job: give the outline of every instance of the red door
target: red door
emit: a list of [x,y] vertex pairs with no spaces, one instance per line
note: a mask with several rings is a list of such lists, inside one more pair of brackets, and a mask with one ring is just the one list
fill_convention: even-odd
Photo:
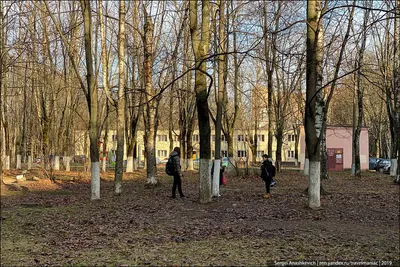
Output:
[[343,171],[343,148],[329,148],[327,149],[328,159],[328,171],[334,172],[337,171]]

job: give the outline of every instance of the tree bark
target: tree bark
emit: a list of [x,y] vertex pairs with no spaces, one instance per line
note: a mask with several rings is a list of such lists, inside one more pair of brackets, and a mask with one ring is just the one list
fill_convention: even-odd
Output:
[[219,195],[220,168],[221,162],[221,147],[222,115],[222,109],[224,100],[225,92],[225,83],[224,79],[225,75],[224,73],[225,69],[225,57],[223,54],[225,51],[225,0],[219,0],[219,7],[218,34],[219,38],[218,49],[219,56],[218,57],[218,84],[217,105],[217,109],[215,129],[215,155],[214,168],[213,179],[212,192],[214,197],[218,197]]
[[[238,170],[233,166],[234,160],[234,130],[236,126],[239,110],[239,73],[240,67],[238,59],[237,50],[237,34],[235,20],[236,22],[236,11],[233,6],[234,1],[231,1],[232,16],[233,40],[233,66],[234,70],[233,91],[233,108],[232,112],[230,102],[227,95],[225,95],[224,107],[225,128],[225,138],[227,141],[229,162],[227,170],[228,174],[229,173],[233,172],[233,169]],[[228,72],[228,65],[229,57],[227,54],[225,57],[225,76],[227,76]],[[226,24],[227,30],[229,27],[229,7],[227,4],[226,17]],[[226,43],[226,47],[229,47],[229,38],[227,38]],[[227,82],[227,77],[225,77],[225,83]],[[225,92],[227,94],[226,89]]]
[[153,54],[153,30],[154,26],[150,16],[149,17],[144,9],[145,14],[144,31],[144,46],[144,61],[143,65],[144,71],[144,83],[146,95],[145,112],[146,116],[145,121],[145,148],[146,154],[147,176],[147,184],[152,185],[157,184],[156,173],[155,142],[156,135],[155,134],[155,125],[156,107],[155,100],[151,98],[153,98],[155,94],[152,85],[152,76]]
[[85,54],[87,74],[87,101],[89,113],[89,129],[90,149],[91,171],[91,200],[95,200],[100,199],[100,169],[98,139],[98,94],[97,89],[95,86],[95,82],[93,70],[92,45],[92,32],[91,9],[91,4],[90,0],[81,0],[81,6],[84,23],[84,32]]
[[364,53],[366,45],[367,32],[367,26],[369,18],[369,14],[370,10],[366,9],[364,15],[364,19],[362,31],[362,38],[360,48],[357,43],[358,59],[356,65],[358,69],[356,82],[358,106],[358,117],[357,126],[354,133],[353,143],[353,147],[355,154],[355,160],[354,164],[355,170],[355,176],[361,178],[360,150],[360,135],[363,124],[363,98],[364,90],[361,79],[362,77],[362,70],[364,62]]
[[[399,30],[400,24],[399,25],[400,9],[400,0],[395,0],[395,7],[396,13],[394,23],[394,49],[393,72],[394,101],[395,105],[394,111],[395,113],[396,128],[395,129],[397,138],[394,140],[396,149],[395,153],[395,157],[392,156],[391,175],[395,177],[395,181],[400,184],[400,170],[399,166],[400,162],[400,139],[399,141],[400,135],[400,95],[399,82],[400,62],[399,64],[400,58],[400,50],[399,46],[400,46]],[[397,159],[396,157],[397,153]]]
[[117,141],[116,164],[115,168],[114,191],[115,195],[120,195],[122,191],[122,183],[124,164],[123,165],[124,155],[124,150],[125,140],[124,136],[125,132],[125,64],[124,60],[125,56],[125,12],[125,0],[119,0],[119,24],[118,43],[119,77],[118,97],[117,106]]
[[200,203],[206,203],[211,202],[211,190],[210,167],[210,158],[211,154],[210,139],[210,131],[211,133],[209,118],[208,96],[207,87],[206,65],[203,61],[209,52],[210,6],[209,0],[202,0],[202,11],[201,34],[201,38],[199,32],[197,22],[197,13],[198,5],[197,1],[190,1],[190,26],[192,42],[196,65],[195,78],[196,106],[197,106],[198,120],[200,136],[200,162],[199,185]]
[[310,208],[316,208],[320,207],[320,136],[322,128],[322,123],[323,113],[322,115],[323,102],[320,88],[322,84],[322,68],[323,42],[322,23],[320,19],[321,13],[321,0],[314,1],[308,0],[307,3],[307,58],[306,81],[307,90],[306,91],[305,123],[306,143],[310,164],[309,182],[308,191],[308,204]]

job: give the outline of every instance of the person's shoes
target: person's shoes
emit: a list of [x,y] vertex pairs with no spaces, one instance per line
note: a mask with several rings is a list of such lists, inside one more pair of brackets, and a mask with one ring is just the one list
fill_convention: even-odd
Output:
[[270,186],[273,187],[271,186],[275,186],[276,182],[274,181],[272,182],[271,182]]
[[269,199],[271,197],[269,193],[266,193],[265,196],[266,199]]
[[181,196],[180,199],[183,200],[185,199],[185,196]]

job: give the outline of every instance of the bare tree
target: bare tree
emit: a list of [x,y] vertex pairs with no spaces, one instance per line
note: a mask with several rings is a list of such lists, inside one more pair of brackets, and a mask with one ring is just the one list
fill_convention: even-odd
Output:
[[118,90],[117,113],[117,145],[116,162],[115,173],[114,186],[115,194],[120,195],[122,190],[122,182],[123,168],[124,148],[125,140],[124,136],[125,132],[125,62],[124,60],[125,54],[125,2],[126,1],[122,0],[119,3],[119,23],[118,44],[119,86]]
[[213,196],[217,197],[219,194],[220,169],[221,161],[221,133],[222,111],[225,93],[225,73],[224,75],[225,67],[225,57],[224,53],[226,49],[225,43],[225,0],[220,0],[219,2],[218,15],[219,13],[218,28],[218,35],[219,39],[218,50],[219,55],[218,58],[218,82],[217,105],[217,110],[215,128],[215,153],[214,168],[212,190]]
[[[267,10],[267,1],[264,1],[264,8],[263,6],[264,14],[264,45],[264,49],[266,64],[267,79],[268,97],[267,110],[268,108],[268,154],[272,156],[273,130],[273,108],[272,104],[273,98],[273,73],[275,69],[276,61],[276,42],[277,34],[273,32],[270,37],[266,32],[268,31]],[[275,32],[277,31],[279,27],[280,9],[282,5],[280,1],[278,3],[278,9],[273,20],[275,24]]]
[[364,94],[364,89],[365,85],[362,82],[362,70],[364,62],[364,54],[366,45],[367,37],[367,26],[369,18],[370,9],[366,9],[364,12],[364,19],[362,28],[361,33],[361,44],[356,43],[357,49],[358,59],[355,64],[356,64],[355,69],[357,69],[355,80],[356,82],[356,87],[358,107],[358,117],[357,124],[355,130],[353,127],[353,138],[354,168],[352,168],[352,174],[358,177],[361,177],[360,151],[360,137],[361,129],[363,125],[363,120],[364,106],[363,102]]
[[396,126],[395,130],[396,132],[394,136],[398,137],[393,141],[396,142],[396,146],[395,153],[397,153],[397,161],[396,158],[396,154],[392,158],[391,175],[396,177],[395,180],[398,183],[400,183],[400,166],[399,168],[400,160],[400,143],[399,139],[400,133],[400,91],[399,86],[400,58],[399,45],[400,47],[399,29],[400,25],[399,21],[400,15],[400,0],[395,0],[395,8],[394,31],[394,49],[393,72],[393,78],[394,96],[395,116]]
[[321,89],[322,85],[322,68],[323,46],[323,33],[321,15],[323,9],[321,0],[314,1],[308,0],[307,3],[307,56],[306,81],[307,87],[306,94],[305,121],[306,143],[310,165],[308,193],[308,204],[310,208],[316,208],[320,207],[320,137],[322,129],[323,119],[323,102]]
[[209,0],[202,0],[202,11],[201,32],[199,32],[197,15],[198,5],[197,1],[190,1],[190,25],[192,44],[196,63],[195,80],[196,101],[200,136],[200,170],[199,177],[200,203],[206,203],[211,202],[211,186],[209,166],[210,162],[210,131],[209,112],[208,101],[207,80],[206,65],[204,61],[209,51],[209,41],[210,35],[209,31],[210,27],[210,4]]
[[145,125],[145,146],[147,166],[147,184],[157,184],[156,175],[155,143],[156,136],[155,134],[156,106],[156,102],[154,98],[155,94],[152,84],[152,76],[153,54],[153,33],[154,28],[153,23],[151,18],[148,14],[144,6],[143,5],[144,19],[144,35],[143,39],[144,55],[144,61],[143,66],[144,76],[145,96],[146,100],[145,107],[145,115],[144,119]]

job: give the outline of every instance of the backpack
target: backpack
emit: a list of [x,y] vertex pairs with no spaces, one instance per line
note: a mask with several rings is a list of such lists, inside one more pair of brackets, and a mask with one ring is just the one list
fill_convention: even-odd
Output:
[[167,175],[172,176],[176,173],[176,170],[175,165],[173,161],[173,157],[175,156],[170,156],[166,164],[166,168],[165,171]]
[[275,177],[276,173],[276,168],[273,164],[272,166],[272,171],[271,176],[274,177]]

